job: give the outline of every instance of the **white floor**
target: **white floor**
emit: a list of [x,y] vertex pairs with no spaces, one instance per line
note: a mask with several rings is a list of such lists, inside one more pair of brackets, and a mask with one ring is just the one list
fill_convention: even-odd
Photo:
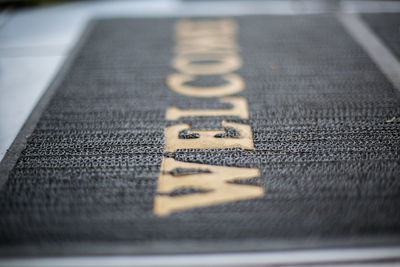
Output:
[[[400,262],[378,261],[385,259],[390,259],[398,257],[400,250],[399,248],[377,248],[371,249],[365,248],[363,249],[349,249],[345,250],[339,249],[318,250],[306,251],[282,251],[266,253],[236,253],[214,254],[184,255],[178,255],[124,256],[84,257],[75,257],[12,259],[0,261],[0,267],[74,267],[78,266],[83,267],[152,267],[161,266],[190,267],[213,266],[226,267],[230,266],[235,267],[254,266],[252,267],[281,266],[337,266],[344,267],[367,266],[371,267],[379,266],[390,267],[399,266]],[[373,261],[368,263],[369,259]]]

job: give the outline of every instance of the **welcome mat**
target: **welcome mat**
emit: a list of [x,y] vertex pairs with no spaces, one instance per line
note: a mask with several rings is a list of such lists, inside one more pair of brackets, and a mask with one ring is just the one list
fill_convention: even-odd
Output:
[[[2,255],[58,254],[173,253],[240,251],[400,244],[400,165],[399,96],[396,90],[333,15],[303,15],[299,16],[262,16],[141,19],[108,19],[92,21],[70,63],[65,66],[45,96],[50,101],[42,100],[27,123],[27,127],[39,118],[33,132],[18,138],[2,163],[4,184],[0,192],[0,238]],[[24,149],[16,154],[14,147],[25,143]]]

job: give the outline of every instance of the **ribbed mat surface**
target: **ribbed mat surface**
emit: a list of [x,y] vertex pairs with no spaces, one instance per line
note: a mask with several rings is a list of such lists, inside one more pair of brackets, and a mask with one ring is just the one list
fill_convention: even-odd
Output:
[[[390,236],[400,238],[400,165],[399,96],[394,88],[368,56],[333,16],[323,15],[301,16],[247,16],[230,18],[237,24],[237,39],[243,66],[235,72],[245,80],[245,89],[235,95],[247,99],[250,119],[221,116],[217,117],[181,118],[176,121],[167,121],[165,115],[168,108],[175,105],[183,109],[221,109],[230,107],[214,98],[189,98],[173,91],[166,84],[167,76],[177,71],[170,66],[176,44],[174,26],[179,19],[113,19],[96,21],[87,39],[41,117],[0,193],[0,240],[2,245],[56,244],[75,241],[111,244],[121,241],[139,245],[143,242],[196,241],[225,241],[235,243],[256,239],[273,245],[275,240],[324,240],[330,238],[349,240],[353,238]],[[162,158],[173,158],[178,161],[222,166],[258,168],[261,176],[249,182],[261,185],[265,192],[261,197],[172,212],[169,216],[156,216],[154,206]],[[221,127],[221,120],[251,125],[255,151],[238,148],[212,149],[184,149],[173,152],[164,152],[166,127],[185,122],[205,129]],[[217,82],[218,77],[198,83],[204,85]]]
[[400,13],[380,13],[378,14],[363,14],[362,17],[363,19],[368,25],[376,34],[380,38],[382,39],[386,46],[388,46],[397,57],[400,58]]

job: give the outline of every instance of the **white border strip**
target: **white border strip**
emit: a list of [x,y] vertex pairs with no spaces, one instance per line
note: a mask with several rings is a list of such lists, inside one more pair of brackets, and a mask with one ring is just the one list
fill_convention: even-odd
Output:
[[398,1],[362,1],[358,0],[354,1],[355,0],[347,1],[345,0],[340,2],[340,6],[342,11],[344,12],[357,13],[379,13],[386,12],[391,13],[400,12],[400,2]]
[[400,63],[397,59],[392,53],[372,31],[369,27],[364,24],[357,14],[339,14],[338,18],[347,30],[364,49],[379,67],[382,71],[398,90],[400,90]]
[[56,266],[63,267],[74,267],[78,266],[87,267],[91,266],[102,267],[114,266],[112,267],[140,266],[144,267],[159,266],[236,266],[251,265],[253,266],[277,264],[281,265],[304,264],[327,264],[376,263],[380,263],[400,263],[400,247],[382,247],[380,248],[364,248],[342,249],[317,250],[295,251],[252,253],[201,254],[199,255],[181,255],[161,256],[157,255],[141,256],[109,256],[87,257],[74,257],[40,258],[10,259],[0,261],[0,267],[52,267]]

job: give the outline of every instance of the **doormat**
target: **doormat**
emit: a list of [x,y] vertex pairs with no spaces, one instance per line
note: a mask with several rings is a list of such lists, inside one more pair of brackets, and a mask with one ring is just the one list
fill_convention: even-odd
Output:
[[295,16],[260,16],[140,19],[102,19],[91,22],[74,54],[57,77],[27,123],[34,129],[31,133],[18,137],[14,146],[24,144],[20,152],[12,147],[2,163],[3,173],[7,173],[0,192],[0,255],[65,255],[187,253],[388,245],[399,245],[400,235],[400,116],[399,94],[364,51],[332,15],[299,15]]

